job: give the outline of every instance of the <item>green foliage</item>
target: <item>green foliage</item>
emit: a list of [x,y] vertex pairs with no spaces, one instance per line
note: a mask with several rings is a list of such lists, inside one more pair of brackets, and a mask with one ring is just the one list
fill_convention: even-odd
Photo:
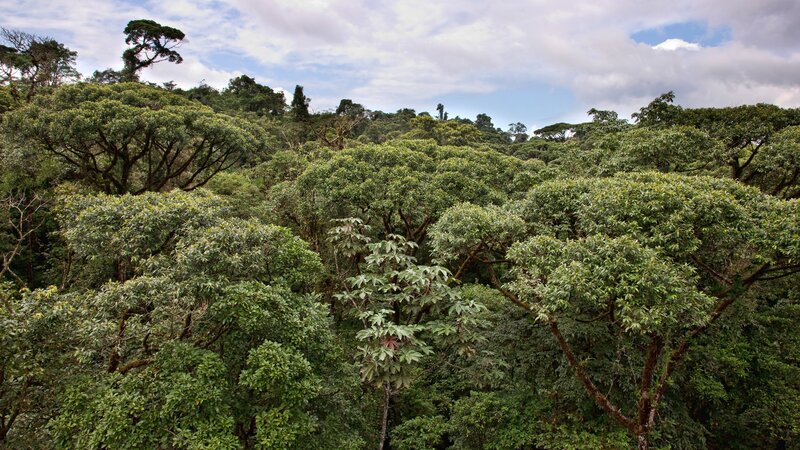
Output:
[[776,133],[768,145],[763,148],[753,161],[751,170],[745,180],[750,184],[757,186],[763,191],[772,195],[787,198],[800,198],[800,126],[788,126]]
[[292,101],[290,106],[295,122],[306,122],[310,116],[308,108],[310,101],[310,99],[305,96],[303,92],[303,87],[298,84],[295,88]]
[[546,140],[557,141],[565,141],[570,135],[574,133],[576,125],[561,122],[555,124],[549,125],[533,131],[533,134]]
[[411,130],[412,126],[412,121],[416,116],[415,111],[410,109],[402,109],[394,113],[386,113],[379,111],[372,113],[370,120],[361,136],[359,137],[359,141],[366,143],[384,143],[390,140],[395,139]]
[[0,38],[0,206],[0,448],[32,448],[361,449],[382,445],[400,449],[626,449],[642,438],[653,448],[794,448],[800,437],[799,275],[800,269],[799,110],[761,104],[724,108],[681,108],[667,92],[634,114],[635,125],[620,119],[615,111],[590,110],[591,122],[555,124],[536,130],[531,140],[522,122],[497,129],[488,115],[450,119],[440,103],[436,117],[409,109],[384,114],[344,98],[336,110],[314,114],[300,85],[287,109],[283,95],[243,74],[219,91],[205,84],[189,89],[124,82],[159,60],[178,62],[182,32],[147,19],[128,23],[124,69],[95,72],[94,84],[60,85],[76,79],[75,53],[52,40],[5,29]]
[[[479,262],[488,267],[493,285],[550,328],[570,363],[570,368],[597,404],[607,408],[608,398],[624,412],[642,404],[637,389],[655,371],[664,373],[657,392],[665,390],[674,365],[665,365],[667,356],[659,356],[664,348],[681,348],[687,337],[703,331],[733,303],[758,293],[753,284],[764,286],[797,272],[797,202],[779,200],[730,180],[650,172],[605,178],[549,181],[534,187],[523,201],[507,203],[502,210],[460,205],[444,213],[442,221],[432,229],[433,248],[443,259],[459,261],[460,269]],[[677,431],[677,420],[663,419],[660,439],[669,440],[682,433],[698,435],[691,425]],[[500,284],[491,260],[510,263],[511,271],[504,271],[509,283]],[[697,375],[695,385],[713,399],[715,381]],[[688,414],[679,404],[665,406],[675,418]],[[517,237],[503,238],[504,224],[515,224]],[[645,367],[641,376],[625,374],[620,367]],[[528,238],[511,245],[504,262],[507,245],[526,234]],[[681,358],[684,353],[671,350],[670,358]],[[581,355],[605,354],[597,359]]]
[[656,248],[675,258],[688,258],[692,255],[719,258],[719,262],[735,265],[729,258],[747,258],[756,262],[761,258],[769,258],[775,237],[766,236],[765,231],[775,219],[792,217],[783,212],[790,204],[772,199],[732,181],[707,177],[692,177],[647,173],[619,176],[614,178],[598,180],[588,179],[545,183],[531,190],[526,200],[522,202],[520,213],[534,232],[553,235],[562,239],[600,233],[614,237],[626,235],[632,236],[646,246]]
[[56,214],[63,228],[62,235],[79,261],[85,263],[80,276],[88,282],[101,282],[113,277],[126,279],[136,272],[144,259],[172,249],[178,239],[187,235],[190,230],[211,225],[222,212],[220,200],[204,191],[191,194],[177,191],[166,194],[148,193],[137,196],[128,195],[116,197],[105,195],[71,195],[63,197],[57,204]]
[[78,379],[73,387],[68,390],[64,400],[64,412],[52,422],[52,427],[58,448],[78,448],[108,446],[116,448],[138,448],[168,446],[196,449],[216,448],[235,449],[240,447],[233,433],[234,422],[227,399],[225,376],[225,366],[215,353],[181,343],[172,343],[162,348],[156,356],[152,368],[129,376],[107,375],[97,379]]
[[434,354],[434,345],[449,350],[460,356],[471,356],[476,353],[475,345],[483,340],[482,332],[489,324],[480,316],[487,308],[473,298],[463,298],[447,284],[451,275],[444,267],[419,265],[411,254],[417,249],[417,245],[397,235],[390,235],[388,240],[370,243],[368,238],[360,234],[365,228],[362,221],[348,218],[332,230],[332,241],[341,244],[344,256],[357,254],[359,243],[364,243],[369,252],[364,258],[363,268],[356,275],[345,280],[345,291],[335,296],[338,300],[351,305],[351,312],[362,321],[363,327],[355,336],[359,344],[358,351],[361,361],[361,376],[363,381],[384,389],[383,413],[379,442],[382,447],[386,436],[388,413],[391,400],[402,388],[408,389],[421,375],[420,369],[426,358]]
[[545,417],[547,409],[550,405],[523,392],[502,392],[474,392],[454,404],[452,415],[447,428],[454,441],[453,449],[470,449],[474,448],[495,449],[514,449],[537,448],[558,450],[622,448],[630,447],[631,441],[624,433],[613,432],[580,422],[578,418],[572,418],[571,423],[559,426],[548,423]]
[[683,112],[682,124],[691,125],[706,131],[712,136],[722,141],[728,149],[732,151],[737,148],[741,150],[749,146],[767,142],[773,134],[788,126],[800,125],[800,111],[796,109],[786,109],[764,103],[753,105],[746,105],[724,108],[704,108],[688,109]]
[[359,348],[363,360],[361,372],[363,381],[373,382],[378,386],[391,385],[395,388],[407,387],[413,380],[414,370],[418,365],[422,358],[432,353],[432,349],[417,336],[425,328],[420,325],[403,325],[392,323],[392,317],[395,311],[388,309],[383,309],[376,311],[367,311],[358,316],[366,322],[366,328],[357,334],[357,339],[365,344]]
[[[325,405],[341,402],[349,393],[348,377],[356,377],[355,369],[334,359],[337,352],[325,310],[314,298],[291,290],[309,288],[320,270],[319,258],[286,229],[249,220],[226,218],[217,198],[203,192],[191,193],[175,191],[169,194],[146,194],[139,196],[70,196],[64,202],[65,237],[77,256],[95,264],[127,256],[137,267],[127,277],[84,292],[83,301],[75,303],[77,317],[75,333],[84,341],[74,351],[83,372],[101,376],[69,379],[61,415],[51,424],[55,438],[63,447],[104,446],[127,448],[170,446],[193,448],[282,448],[317,443],[313,435],[332,443],[353,439],[350,422],[339,414],[341,408],[326,410]],[[116,228],[118,235],[102,230]]]
[[22,143],[13,136],[0,132],[0,192],[6,195],[12,193],[39,191],[42,195],[47,190],[71,177],[71,170],[52,155],[41,152],[36,149]]
[[275,342],[266,341],[250,352],[247,361],[248,368],[240,374],[240,383],[257,392],[276,397],[289,406],[302,405],[319,392],[321,381],[313,376],[312,367],[299,352],[288,349]]
[[680,119],[683,109],[679,106],[672,104],[676,96],[672,90],[657,97],[645,107],[640,108],[640,112],[632,114],[632,118],[641,126],[668,126],[676,124]]
[[257,435],[255,448],[260,449],[283,449],[297,447],[308,435],[314,431],[313,424],[308,417],[302,416],[298,417],[287,411],[277,409],[273,409],[259,414],[256,418]]
[[480,130],[473,125],[454,120],[436,120],[428,116],[421,115],[411,120],[412,130],[402,136],[403,139],[433,139],[440,145],[446,145],[461,146],[475,144],[481,141],[483,136]]
[[649,170],[656,170],[662,172],[697,172],[712,167],[713,158],[721,151],[715,141],[704,132],[692,127],[678,126],[667,128],[637,128],[620,133],[612,134],[596,143],[595,151],[601,162],[599,167],[595,169],[601,174]]
[[428,417],[424,416],[420,416],[405,421],[400,425],[392,429],[391,440],[393,447],[399,450],[435,450],[443,446],[443,436],[447,430],[447,425],[443,417],[439,416]]
[[799,376],[796,325],[798,318],[797,276],[766,291],[756,299],[739,305],[726,326],[717,331],[720,335],[716,340],[704,342],[691,362],[694,369],[688,381],[688,400],[698,412],[710,432],[709,445],[726,445],[732,448],[777,447],[784,443],[798,442],[797,407],[800,401],[800,393],[795,387]]
[[268,222],[268,212],[263,203],[263,195],[259,181],[252,175],[252,171],[228,171],[219,173],[204,187],[223,199],[222,202],[227,205],[231,214],[241,218],[258,218]]
[[254,79],[246,75],[242,75],[238,77],[230,80],[228,85],[222,93],[222,100],[228,102],[228,108],[242,111],[253,112],[259,115],[281,115],[286,108],[285,98],[282,92],[276,92],[267,86],[258,84]]
[[0,389],[0,443],[9,448],[46,447],[50,437],[45,431],[46,422],[59,410],[57,394],[64,389],[64,379],[78,372],[73,365],[72,350],[80,341],[73,329],[80,323],[76,304],[80,302],[79,296],[60,295],[55,287],[32,291],[25,289],[20,291],[7,281],[0,281]]
[[9,131],[29,145],[51,153],[80,173],[84,181],[107,193],[139,193],[179,187],[187,190],[202,186],[216,173],[241,163],[252,153],[260,151],[258,127],[239,119],[219,114],[166,91],[137,84],[124,83],[113,85],[78,84],[62,87],[51,96],[38,98],[32,104],[6,115]]
[[509,124],[509,128],[508,133],[513,137],[514,143],[521,143],[527,141],[529,136],[526,134],[527,128],[525,125],[520,122]]
[[787,127],[800,125],[800,109],[784,109],[774,105],[758,104],[724,108],[709,108],[687,109],[682,114],[681,123],[693,126],[706,131],[714,138],[722,142],[725,148],[718,160],[728,167],[732,178],[748,182],[752,176],[753,164],[764,146],[769,144],[774,134]]
[[474,252],[503,251],[513,242],[523,235],[525,224],[521,218],[500,207],[492,205],[482,207],[468,203],[464,203],[450,208],[444,213],[431,230],[433,252],[438,256],[446,260],[452,260],[467,257]]
[[701,325],[714,300],[695,289],[696,277],[691,268],[673,264],[653,250],[644,247],[629,237],[610,239],[600,234],[579,240],[562,241],[546,236],[535,237],[511,247],[507,256],[515,263],[515,281],[512,286],[521,298],[529,303],[538,320],[548,321],[564,316],[576,319],[591,320],[599,314],[607,313],[613,323],[626,333],[670,335],[677,329]]
[[[456,203],[467,201],[477,204],[502,203],[512,196],[548,175],[541,173],[544,165],[538,161],[523,161],[486,149],[438,146],[428,141],[396,141],[383,145],[365,145],[335,153],[331,157],[312,164],[296,181],[297,191],[306,193],[306,205],[314,209],[314,214],[323,219],[362,216],[366,223],[382,230],[383,235],[398,233],[415,242],[423,239],[428,228],[446,208]],[[285,222],[311,222],[310,211],[293,211],[288,208],[281,214],[293,216]],[[303,235],[310,240],[320,239]]]
[[630,126],[626,119],[619,119],[617,113],[613,111],[594,109],[596,108],[592,108],[586,113],[592,117],[592,122],[588,124],[582,124],[577,131],[580,134],[595,134],[612,133],[624,130]]
[[228,219],[220,221],[212,226],[193,232],[176,245],[174,261],[164,269],[174,273],[201,277],[207,280],[223,278],[227,280],[256,280],[271,284],[280,284],[298,288],[311,285],[322,268],[317,255],[309,250],[307,243],[292,235],[290,231],[284,228],[272,225],[265,225],[257,220]]
[[352,304],[354,311],[364,323],[364,328],[358,332],[356,338],[363,344],[359,349],[362,361],[362,380],[381,386],[387,384],[398,388],[410,386],[414,372],[423,357],[432,353],[432,348],[418,335],[426,329],[417,316],[434,307],[449,300],[450,290],[446,283],[449,273],[442,267],[418,266],[409,252],[417,246],[412,242],[408,242],[400,236],[391,236],[391,240],[367,244],[370,253],[365,259],[365,266],[361,274],[347,280],[350,286],[346,292],[339,295],[340,300]]
[[12,109],[15,105],[15,104],[10,88],[4,86],[0,86],[0,115]]
[[[482,393],[474,392],[470,396],[455,403],[453,410],[453,416],[449,424],[454,440],[454,448],[459,449],[479,448],[492,449],[508,449],[519,448],[534,445],[535,416],[524,414],[516,404],[506,401],[498,393]],[[528,408],[535,408],[535,404],[528,404]]]

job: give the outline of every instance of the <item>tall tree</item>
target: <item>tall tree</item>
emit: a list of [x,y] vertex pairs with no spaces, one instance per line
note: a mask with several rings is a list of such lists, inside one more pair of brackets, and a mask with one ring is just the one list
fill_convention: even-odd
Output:
[[311,100],[305,96],[303,90],[303,86],[296,85],[290,107],[291,107],[292,113],[296,122],[307,122],[310,116],[308,107]]
[[353,102],[351,99],[341,99],[339,104],[335,112],[336,115],[347,115],[352,116],[359,115],[364,113],[365,109],[361,104]]
[[133,46],[124,51],[122,58],[124,63],[123,74],[123,79],[130,81],[136,80],[140,70],[158,62],[167,61],[179,64],[183,61],[182,57],[175,49],[180,46],[186,35],[180,30],[172,27],[162,25],[152,20],[140,19],[130,21],[124,29],[126,36],[125,43]]
[[[480,151],[467,147],[441,147],[430,141],[394,141],[388,144],[359,146],[338,152],[329,159],[313,163],[292,184],[292,191],[314,198],[313,203],[297,207],[281,204],[280,198],[288,194],[284,185],[274,191],[273,200],[279,205],[274,212],[287,219],[286,224],[301,224],[303,228],[322,220],[361,215],[365,222],[381,230],[381,235],[402,234],[407,240],[422,243],[426,238],[428,229],[445,209],[459,201],[470,201],[476,204],[501,203],[543,176],[547,176],[540,161],[524,161],[493,151]],[[319,242],[322,238],[312,235],[316,231],[300,230],[301,236],[312,242]],[[310,218],[309,205],[315,210]]]
[[486,114],[482,113],[476,116],[475,126],[482,131],[494,131],[494,126],[492,122],[492,118]]
[[436,109],[438,113],[438,117],[437,115],[438,120],[446,120],[447,116],[445,115],[447,114],[444,109],[444,105],[440,103],[438,103]]
[[509,128],[508,132],[512,135],[515,143],[524,142],[528,140],[527,128],[522,122],[513,123],[509,124]]
[[755,160],[747,175],[747,182],[757,186],[765,192],[784,198],[800,198],[800,126],[790,126],[774,134]]

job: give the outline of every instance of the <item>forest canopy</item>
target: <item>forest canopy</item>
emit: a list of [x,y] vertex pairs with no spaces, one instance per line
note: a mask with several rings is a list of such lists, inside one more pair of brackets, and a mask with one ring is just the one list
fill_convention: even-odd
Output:
[[800,110],[765,104],[698,108],[681,107],[672,91],[659,96],[626,120],[613,111],[590,109],[584,123],[555,123],[530,132],[521,122],[497,129],[488,114],[452,119],[440,103],[435,116],[410,109],[382,112],[345,98],[334,111],[313,111],[300,84],[289,101],[281,91],[240,74],[221,91],[205,84],[186,89],[143,82],[139,75],[154,64],[181,63],[182,31],[150,20],[132,20],[126,28],[122,68],[100,70],[83,82],[75,68],[76,53],[53,39],[4,28],[0,37],[0,448],[426,449],[800,448]]

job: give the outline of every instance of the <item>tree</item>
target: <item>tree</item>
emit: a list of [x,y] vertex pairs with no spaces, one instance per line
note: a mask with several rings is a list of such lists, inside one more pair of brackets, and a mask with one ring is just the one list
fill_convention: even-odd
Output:
[[800,421],[800,386],[798,382],[798,335],[796,327],[798,320],[798,275],[772,282],[770,286],[759,288],[753,298],[734,306],[725,323],[715,329],[713,339],[700,339],[687,360],[686,376],[682,377],[681,387],[683,397],[691,409],[691,420],[703,425],[708,448],[738,447],[743,448],[790,448],[800,437],[800,430],[796,426]]
[[785,109],[774,105],[757,104],[723,108],[701,108],[684,110],[681,116],[681,123],[701,129],[723,143],[724,147],[717,155],[719,162],[728,166],[732,178],[749,184],[758,171],[752,170],[762,150],[768,146],[774,134],[787,127],[800,125],[800,109]]
[[286,107],[285,100],[283,92],[276,92],[267,86],[259,84],[252,78],[246,75],[242,75],[230,80],[227,88],[223,90],[222,97],[229,101],[231,109],[251,112],[255,112],[259,115],[271,115],[275,116],[283,114]]
[[519,143],[527,141],[529,136],[526,134],[527,128],[525,125],[520,122],[509,124],[509,128],[508,132],[512,135],[515,143]]
[[[464,214],[461,209],[448,210],[432,230],[436,252],[465,266],[479,262],[489,272],[491,283],[513,303],[531,313],[536,320],[549,328],[573,373],[593,402],[637,440],[639,448],[648,448],[659,408],[668,401],[672,379],[699,337],[710,333],[732,305],[749,297],[756,288],[799,273],[800,240],[785,229],[797,229],[799,203],[774,199],[734,182],[712,178],[648,173],[596,180],[554,181],[535,187],[507,219],[492,224],[493,214]],[[617,360],[596,360],[587,365],[575,347],[588,340],[592,346],[584,351],[617,353]],[[639,366],[639,375],[625,379],[614,364]],[[503,285],[498,268],[511,263],[510,282]],[[521,218],[525,224],[525,238],[513,224]],[[509,241],[516,241],[504,256]]]
[[201,84],[195,87],[186,90],[180,93],[187,98],[213,108],[217,110],[221,109],[222,99],[221,94],[218,90],[202,81]]
[[80,195],[70,195],[59,200],[56,214],[65,240],[69,243],[72,259],[70,271],[71,285],[96,288],[110,279],[124,282],[142,271],[142,263],[149,257],[172,251],[178,239],[183,238],[191,230],[210,226],[221,214],[221,205],[219,198],[211,196],[204,190],[200,190],[193,196],[180,191],[173,191],[163,194],[147,192],[138,196]]
[[[554,124],[533,131],[533,134],[547,140],[563,142],[575,132],[576,125],[562,122]],[[525,130],[521,131],[524,133]]]
[[125,43],[133,46],[124,51],[122,58],[124,65],[122,72],[124,81],[134,81],[138,79],[138,72],[142,69],[162,61],[168,61],[179,65],[184,59],[175,49],[180,46],[185,36],[181,30],[160,24],[152,20],[140,19],[129,21],[123,32],[126,36]]
[[438,103],[436,109],[438,113],[437,119],[441,121],[447,120],[447,114],[444,110],[444,105],[440,103]]
[[619,119],[617,112],[608,110],[599,110],[595,108],[591,108],[586,114],[592,117],[592,122],[599,124],[609,126],[620,125],[624,125],[628,122],[624,119]]
[[70,50],[62,44],[51,38],[37,36],[17,30],[2,28],[0,34],[1,41],[0,46],[0,85],[6,85],[10,87],[10,93],[16,102],[24,101],[29,102],[44,88],[58,86],[68,81],[76,80],[81,76],[74,67],[77,53]]
[[412,109],[402,109],[394,113],[385,113],[381,111],[375,111],[371,113],[370,119],[360,137],[361,140],[374,143],[382,143],[395,138],[411,130],[412,126],[412,121],[416,116],[416,112]]
[[6,273],[22,287],[28,285],[15,271],[13,265],[15,259],[20,256],[27,242],[30,242],[33,234],[44,225],[44,219],[36,214],[45,207],[48,203],[36,194],[28,195],[24,192],[16,194],[9,194],[6,198],[0,199],[0,215],[5,221],[0,229],[0,235],[3,239],[0,243],[0,282]]
[[295,88],[292,101],[290,107],[296,122],[307,122],[310,116],[308,108],[310,101],[310,99],[305,96],[303,92],[303,87],[298,84]]
[[645,107],[640,108],[640,112],[632,114],[632,118],[641,126],[670,126],[678,123],[683,110],[680,106],[673,105],[675,95],[672,90],[657,97]]
[[761,153],[755,158],[746,177],[748,183],[759,187],[763,191],[772,195],[784,198],[800,198],[800,126],[789,126],[774,134],[771,138],[769,143],[761,149]]
[[[358,274],[346,280],[346,291],[337,296],[339,300],[352,305],[352,311],[364,324],[356,337],[360,341],[361,373],[363,380],[384,390],[378,450],[383,449],[386,441],[390,403],[401,389],[410,385],[422,359],[433,352],[432,344],[422,339],[426,332],[439,339],[446,339],[456,343],[458,354],[470,354],[475,340],[480,339],[479,329],[487,325],[476,317],[486,308],[473,300],[463,299],[447,285],[450,274],[444,267],[419,265],[411,254],[418,245],[397,235],[390,235],[388,240],[369,244],[369,238],[360,234],[364,224],[358,219],[346,219],[331,231],[334,242],[345,244],[341,246],[344,256],[353,257],[365,243],[369,253],[364,259],[363,267]],[[438,316],[443,320],[430,320]]]
[[340,150],[344,148],[347,139],[356,136],[364,130],[370,118],[370,112],[366,110],[363,106],[348,99],[342,99],[339,105],[334,113],[325,113],[316,115],[312,123],[312,127],[319,141],[334,150]]
[[110,68],[102,70],[95,70],[92,75],[87,81],[94,83],[105,84],[109,84],[120,83],[126,81],[126,78],[123,72]]
[[176,187],[189,190],[202,186],[218,172],[242,163],[247,155],[259,148],[258,128],[242,120],[216,113],[209,108],[198,105],[167,91],[138,84],[124,83],[113,85],[80,84],[62,87],[50,97],[41,99],[8,115],[8,123],[12,132],[27,142],[55,155],[77,170],[83,180],[106,193],[140,193]]
[[482,141],[488,143],[506,144],[510,142],[510,136],[499,128],[496,128],[492,122],[492,118],[486,114],[481,113],[477,115],[474,124],[475,127],[483,134]]
[[435,120],[429,116],[421,115],[412,119],[411,124],[415,127],[401,137],[405,139],[433,139],[440,145],[466,145],[475,144],[481,141],[485,135],[485,133],[476,128],[473,124],[459,120]]
[[476,116],[475,126],[479,129],[483,131],[488,131],[486,130],[494,131],[494,126],[491,117],[486,114],[481,113]]
[[591,153],[595,156],[587,170],[602,175],[613,173],[631,171],[656,170],[662,172],[698,173],[713,173],[718,168],[714,160],[721,150],[720,144],[704,131],[688,126],[674,126],[667,128],[638,127],[596,138]]
[[[59,214],[67,242],[76,254],[78,267],[128,256],[133,265],[129,278],[86,285],[67,311],[75,314],[73,329],[80,338],[65,355],[73,360],[73,375],[65,379],[60,414],[50,422],[56,448],[92,447],[147,448],[159,446],[233,448],[282,448],[328,444],[338,448],[358,448],[359,440],[341,412],[358,386],[357,372],[343,360],[327,319],[327,309],[309,294],[321,270],[320,259],[286,229],[251,220],[226,217],[222,199],[204,193],[175,191],[134,196],[77,195],[59,200],[65,207]],[[102,242],[110,229],[115,237],[110,243]]]
[[325,114],[317,116],[314,127],[316,136],[319,141],[334,150],[340,150],[344,149],[348,138],[353,137],[368,119],[367,113],[363,112],[359,114],[339,115],[333,115]]
[[361,104],[353,102],[351,99],[342,99],[339,104],[335,112],[336,115],[355,116],[361,115],[365,112],[365,108]]
[[[582,385],[599,406],[631,432],[636,438],[639,449],[649,448],[649,435],[655,422],[656,411],[666,385],[652,380],[665,347],[680,351],[680,335],[687,330],[698,330],[705,325],[705,315],[714,301],[712,297],[695,289],[696,277],[691,269],[674,265],[654,251],[627,237],[612,238],[596,235],[583,239],[564,242],[552,237],[541,236],[516,244],[509,250],[508,257],[516,266],[516,281],[510,287],[517,299],[531,310],[537,320],[547,324]],[[634,347],[645,346],[647,350],[642,366],[641,385],[637,408],[634,416],[626,416],[618,405],[608,400],[607,395],[595,384],[562,332],[562,328],[571,325],[571,320],[590,320],[599,315],[605,326],[611,326],[634,342]],[[661,376],[670,376],[667,362]]]

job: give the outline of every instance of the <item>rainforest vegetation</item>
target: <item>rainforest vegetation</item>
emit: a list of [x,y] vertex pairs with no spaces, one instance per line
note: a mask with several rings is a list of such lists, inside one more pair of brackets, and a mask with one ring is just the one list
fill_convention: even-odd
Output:
[[408,109],[382,113],[344,98],[335,110],[312,113],[301,85],[291,98],[242,74],[225,88],[158,86],[139,80],[152,64],[180,63],[181,30],[138,19],[127,24],[121,68],[99,70],[85,80],[75,69],[76,53],[55,40],[4,28],[0,39],[0,449],[694,449],[800,449],[800,110],[762,104],[717,108],[683,108],[668,91],[626,120],[613,111],[591,109],[584,123],[558,123],[529,132],[521,122],[498,128],[485,113],[473,119],[450,117],[440,103],[433,115]]

